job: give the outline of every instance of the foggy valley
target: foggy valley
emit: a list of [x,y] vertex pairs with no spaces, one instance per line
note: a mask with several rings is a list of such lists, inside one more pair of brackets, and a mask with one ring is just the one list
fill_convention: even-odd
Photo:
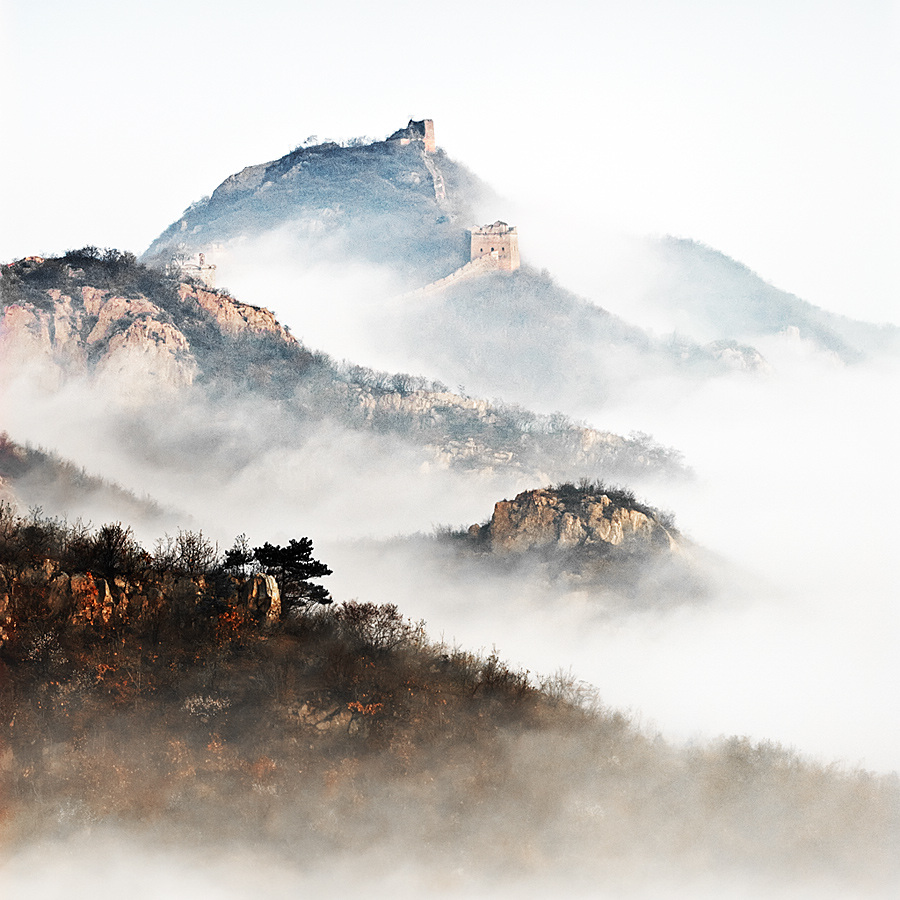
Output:
[[[279,897],[324,890],[398,896],[783,897],[893,896],[900,829],[896,564],[890,518],[900,501],[893,399],[900,387],[896,327],[842,318],[775,288],[740,263],[694,241],[657,238],[594,244],[552,273],[529,264],[528,234],[521,233],[523,266],[426,288],[467,263],[466,229],[498,218],[504,201],[441,149],[428,150],[410,122],[411,140],[310,144],[235,174],[163,232],[142,257],[92,247],[55,257],[3,261],[0,337],[0,571],[0,725],[3,878],[17,896],[85,895]],[[311,537],[334,604],[291,600],[284,571],[257,558],[226,562],[238,534],[250,549]],[[176,266],[200,253],[215,269],[216,288]],[[114,563],[100,552],[110,524],[122,525]],[[591,216],[567,224],[573,245],[586,245]],[[256,606],[272,578],[284,606]]]

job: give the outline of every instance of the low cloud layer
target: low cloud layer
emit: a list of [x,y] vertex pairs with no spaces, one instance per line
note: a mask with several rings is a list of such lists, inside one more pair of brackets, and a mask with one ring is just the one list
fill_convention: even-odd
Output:
[[[303,432],[284,434],[277,409],[255,400],[210,408],[199,394],[184,408],[169,403],[132,408],[75,379],[60,388],[39,372],[8,372],[2,404],[3,423],[13,438],[52,448],[73,461],[182,512],[185,527],[201,528],[224,548],[241,531],[257,542],[310,535],[320,556],[336,570],[331,582],[337,598],[398,603],[409,616],[426,618],[431,632],[476,648],[494,646],[516,664],[545,673],[565,666],[597,685],[607,702],[633,710],[666,734],[685,739],[736,733],[782,741],[804,752],[887,770],[900,766],[900,747],[889,716],[900,678],[888,636],[897,632],[892,512],[900,499],[893,470],[898,451],[890,404],[900,382],[894,362],[848,366],[796,337],[781,336],[762,346],[773,370],[763,375],[738,374],[685,388],[677,382],[619,405],[571,410],[601,429],[650,431],[660,441],[683,450],[695,480],[632,484],[645,502],[674,512],[685,535],[722,560],[717,596],[697,606],[605,622],[591,591],[549,584],[515,571],[480,582],[401,542],[364,548],[345,544],[352,539],[378,539],[485,521],[497,501],[534,486],[513,473],[473,474],[442,468],[399,440],[320,423]],[[149,544],[159,535],[137,525],[139,536]]]

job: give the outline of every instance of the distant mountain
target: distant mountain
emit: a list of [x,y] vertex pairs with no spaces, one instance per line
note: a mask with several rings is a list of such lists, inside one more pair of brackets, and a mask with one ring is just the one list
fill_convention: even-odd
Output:
[[194,203],[153,242],[141,259],[156,264],[168,262],[173,254],[213,250],[217,247],[286,227],[294,239],[328,256],[388,263],[411,279],[410,284],[426,283],[458,267],[468,258],[464,230],[476,220],[477,209],[492,193],[482,182],[439,149],[427,154],[421,141],[387,140],[359,146],[341,146],[331,143],[297,149],[276,161],[250,166],[226,179],[209,197]]
[[[249,167],[225,180],[211,196],[194,204],[155,240],[142,258],[155,266],[201,252],[222,262],[223,271],[266,274],[273,266],[281,269],[287,286],[309,267],[326,261],[338,268],[368,263],[393,272],[397,284],[420,290],[385,299],[374,285],[364,310],[332,302],[334,320],[362,318],[369,349],[403,361],[404,366],[487,395],[552,409],[602,400],[648,378],[716,375],[738,369],[755,371],[766,366],[758,352],[723,333],[714,341],[656,338],[559,286],[549,275],[524,266],[518,271],[441,281],[469,261],[468,233],[491,194],[484,184],[440,149],[429,153],[421,140],[389,140],[361,146],[324,145],[299,149],[278,160]],[[259,256],[260,242],[277,235],[282,253],[274,260]],[[314,296],[296,299],[296,303],[316,303],[318,316],[326,315]]]
[[563,288],[547,273],[525,266],[511,273],[494,272],[431,292],[426,290],[405,297],[371,313],[372,332],[384,346],[391,346],[415,370],[430,372],[452,383],[464,383],[473,391],[544,409],[597,409],[609,400],[619,399],[661,378],[699,380],[735,371],[754,372],[767,368],[765,359],[754,347],[728,339],[701,344],[688,339],[658,338]]
[[624,262],[618,272],[618,282],[640,284],[641,288],[635,290],[632,302],[687,338],[704,342],[726,339],[750,342],[779,334],[801,338],[849,363],[856,362],[875,354],[900,352],[900,328],[892,325],[876,325],[831,313],[769,284],[747,267],[716,250],[694,241],[669,237],[664,239],[643,239],[636,242],[638,252],[625,256],[631,263]]

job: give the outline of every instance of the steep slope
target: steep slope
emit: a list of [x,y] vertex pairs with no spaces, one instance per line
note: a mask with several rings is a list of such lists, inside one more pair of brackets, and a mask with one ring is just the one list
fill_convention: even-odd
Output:
[[[400,896],[490,896],[523,893],[548,882],[574,896],[595,896],[598,883],[617,897],[657,880],[721,879],[722,888],[760,883],[760,897],[813,871],[826,896],[865,896],[865,887],[889,894],[897,880],[898,792],[896,778],[815,765],[778,746],[735,737],[704,745],[673,746],[600,704],[587,688],[562,674],[538,680],[505,664],[496,653],[481,655],[429,640],[422,623],[408,622],[395,606],[353,602],[283,616],[270,597],[255,603],[247,587],[258,581],[142,551],[126,539],[123,554],[102,553],[105,577],[96,576],[98,551],[111,549],[104,536],[0,516],[0,785],[4,883],[17,896],[30,845],[39,847],[41,872],[74,855],[95,866],[91,887],[117,856],[107,842],[127,834],[145,847],[160,841],[169,865],[178,845],[202,854],[195,864],[204,871],[219,855],[249,860],[252,878],[236,896],[271,895],[272,869],[320,867],[332,887],[337,873],[351,873],[357,892],[382,896],[381,883],[398,897],[396,870],[422,865]],[[297,896],[296,878],[279,896]]]
[[506,578],[510,590],[526,581],[531,585],[541,585],[547,597],[557,597],[559,603],[588,602],[595,618],[611,618],[708,602],[715,593],[715,581],[722,569],[720,563],[681,535],[674,525],[674,517],[639,502],[630,490],[585,481],[523,491],[511,500],[496,501],[490,520],[470,526],[466,531],[439,534],[435,545],[447,555],[443,563],[447,578],[471,576],[476,571],[480,580],[488,582]]
[[[572,294],[547,275],[527,268],[505,275],[490,273],[440,284],[440,289],[414,291],[455,272],[467,259],[466,230],[475,223],[489,191],[441,149],[429,153],[421,140],[389,140],[356,146],[323,145],[299,149],[278,160],[248,168],[228,178],[210,197],[192,206],[151,245],[144,258],[160,265],[173,255],[206,252],[219,261],[222,280],[236,279],[250,300],[269,303],[255,294],[254,277],[278,286],[279,313],[315,304],[327,351],[336,334],[355,333],[354,353],[381,365],[403,366],[480,393],[542,409],[595,410],[610,400],[630,399],[664,380],[690,383],[737,371],[760,372],[769,368],[753,343],[779,336],[800,338],[848,363],[900,348],[900,330],[837,317],[768,284],[744,266],[705,246],[671,238],[642,240],[607,275],[597,274],[595,300],[652,322],[655,336],[610,314],[598,304]],[[311,266],[324,266],[321,277],[335,284],[325,304],[316,296],[299,296],[293,287]],[[361,268],[360,283],[348,288],[339,283],[340,272],[371,264],[372,278]],[[320,294],[321,280],[310,288]]]
[[284,228],[314,253],[389,263],[421,284],[454,270],[467,259],[463,230],[474,219],[476,206],[489,194],[488,188],[439,150],[427,154],[420,140],[405,144],[391,140],[357,146],[321,145],[298,149],[276,161],[250,166],[226,179],[210,197],[193,204],[151,244],[142,259],[153,263],[167,262],[173,253],[201,251]]
[[617,548],[646,552],[658,549],[672,550],[677,546],[674,529],[664,524],[659,513],[635,501],[634,496],[602,485],[585,485],[579,488],[572,484],[564,484],[552,489],[539,489],[522,492],[511,501],[497,501],[491,519],[485,526],[473,525],[469,532],[473,539],[484,543],[495,553],[523,553],[535,549],[596,551],[605,556]]
[[689,340],[659,339],[565,289],[548,274],[525,266],[509,274],[493,272],[434,293],[415,294],[391,305],[386,315],[372,314],[381,343],[394,347],[410,365],[452,383],[463,383],[478,392],[545,409],[597,409],[610,399],[618,399],[659,378],[697,380],[736,371],[751,373],[765,371],[767,363],[753,347],[726,340],[700,344]]

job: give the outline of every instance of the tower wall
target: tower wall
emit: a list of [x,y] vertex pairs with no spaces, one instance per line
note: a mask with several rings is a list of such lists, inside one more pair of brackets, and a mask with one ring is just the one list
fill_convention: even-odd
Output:
[[424,127],[424,148],[426,152],[434,153],[436,149],[435,137],[433,120],[429,119],[425,119],[423,123]]
[[520,261],[517,232],[515,227],[510,227],[506,223],[498,221],[491,225],[470,229],[470,256],[472,260],[484,258],[494,259],[497,268],[508,271],[519,269]]

